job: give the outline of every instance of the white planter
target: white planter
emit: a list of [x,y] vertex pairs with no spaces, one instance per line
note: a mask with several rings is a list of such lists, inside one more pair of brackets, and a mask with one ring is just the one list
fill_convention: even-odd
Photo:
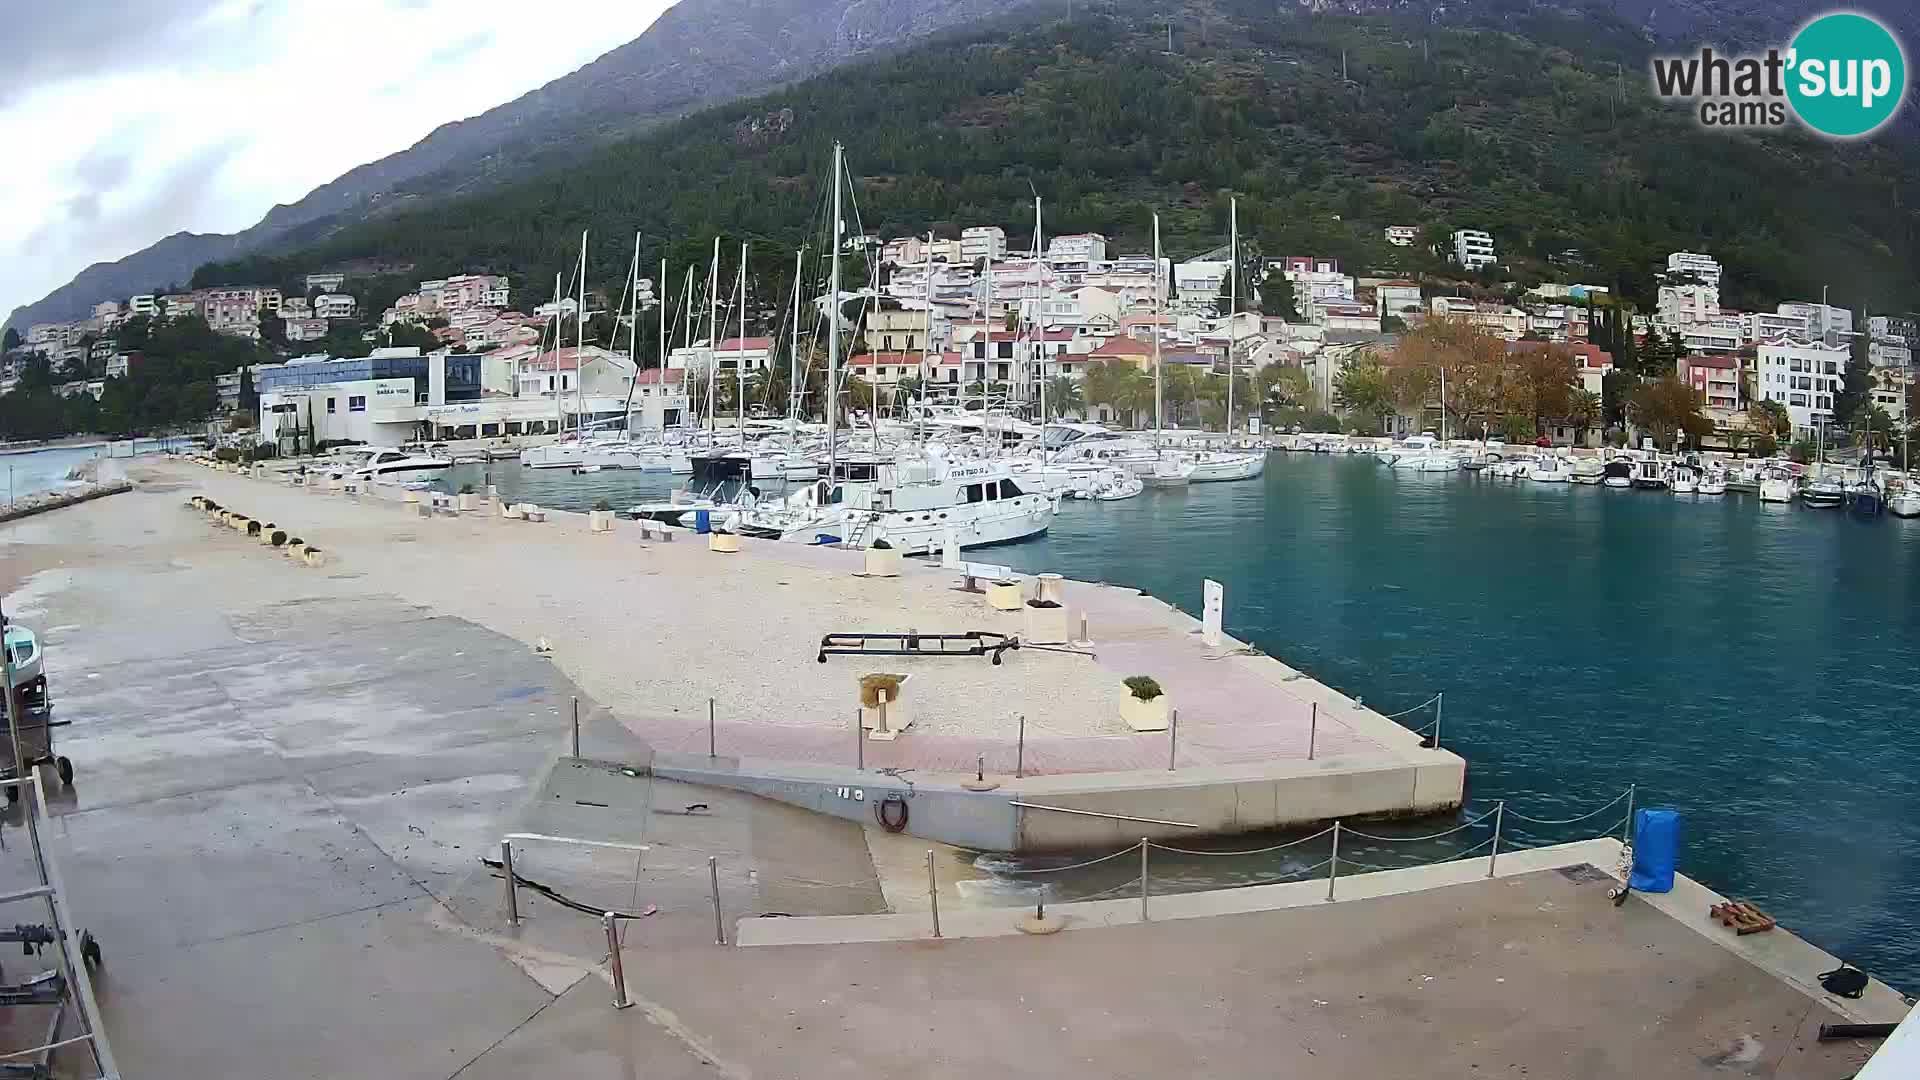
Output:
[[868,738],[878,741],[890,741],[912,726],[914,719],[907,699],[906,688],[911,679],[909,675],[902,680],[895,700],[886,701],[879,707],[870,708],[862,704],[860,712],[862,728],[868,732]]
[[986,596],[989,606],[999,611],[1020,611],[1024,606],[1024,591],[1020,581],[1015,581],[990,583],[986,589]]
[[611,533],[614,528],[614,511],[593,510],[589,512],[590,520],[590,531],[594,533]]
[[1025,628],[1022,636],[1023,642],[1039,644],[1065,644],[1070,639],[1070,619],[1068,610],[1065,606],[1051,607],[1037,607],[1029,604],[1024,607],[1025,619]]
[[1142,701],[1123,689],[1121,693],[1120,711],[1122,720],[1135,732],[1152,732],[1165,730],[1169,727],[1170,699],[1165,693],[1149,701]]
[[888,548],[884,549],[870,548],[865,551],[865,577],[900,577],[902,562],[902,555],[898,549]]
[[737,553],[740,549],[739,539],[737,535],[726,533],[709,533],[709,551],[723,553]]
[[1065,601],[1064,590],[1064,579],[1062,575],[1053,573],[1041,573],[1036,576],[1037,584],[1037,600],[1050,601],[1064,606]]
[[478,509],[478,496],[472,493],[460,493],[457,497],[457,507],[460,512],[471,512]]

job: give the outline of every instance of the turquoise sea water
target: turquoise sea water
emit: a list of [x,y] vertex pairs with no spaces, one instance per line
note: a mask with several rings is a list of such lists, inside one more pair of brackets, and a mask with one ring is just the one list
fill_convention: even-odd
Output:
[[[1681,869],[1724,893],[1756,901],[1792,929],[1902,987],[1920,986],[1920,692],[1920,521],[1858,521],[1838,512],[1763,505],[1751,497],[1706,498],[1451,475],[1395,473],[1366,458],[1274,454],[1263,481],[1199,486],[1110,504],[1067,503],[1047,536],[980,556],[1027,569],[1131,585],[1197,612],[1203,576],[1225,584],[1228,630],[1383,711],[1394,712],[1446,691],[1444,743],[1469,761],[1470,815],[1503,800],[1537,818],[1573,817],[1638,784],[1641,805],[1674,805],[1686,816]],[[561,507],[609,496],[617,507],[670,486],[664,476],[531,474],[495,466],[494,481]],[[1571,839],[1597,829],[1510,826],[1510,843]],[[1248,878],[1211,862],[1177,885]],[[1268,862],[1268,873],[1301,863],[1284,856]],[[1612,826],[1621,806],[1592,820]]]

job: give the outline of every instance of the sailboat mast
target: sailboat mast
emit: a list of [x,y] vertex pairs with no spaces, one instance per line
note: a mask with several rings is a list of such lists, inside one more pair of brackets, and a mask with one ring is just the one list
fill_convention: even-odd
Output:
[[[1044,331],[1035,319],[1033,329],[1041,329],[1041,341],[1035,343],[1031,329],[1029,333],[1029,349],[1036,365],[1036,378],[1039,384],[1038,396],[1040,411],[1040,423],[1044,427],[1048,419],[1046,393],[1048,388],[1044,356]],[[1033,256],[1035,283],[1039,285],[1042,247],[1042,200],[1036,193],[1035,198],[1035,226]],[[1036,290],[1039,294],[1044,295],[1044,290]]]
[[719,257],[720,253],[720,237],[716,235],[710,264],[709,293],[710,318],[709,323],[709,355],[706,410],[711,444],[716,431],[716,389],[718,377],[718,328],[719,306],[717,291]]
[[584,392],[584,338],[587,309],[585,276],[587,261],[588,231],[583,229],[581,245],[579,271],[579,295],[576,319],[576,361],[575,378],[576,400],[576,428],[584,442],[587,419]]
[[742,243],[738,290],[740,299],[740,307],[738,349],[736,353],[736,401],[737,425],[744,450],[746,445],[744,422],[745,413],[744,400],[745,395],[744,370],[744,361],[746,333],[746,295],[748,244]]
[[1151,331],[1153,346],[1154,405],[1155,425],[1155,445],[1157,453],[1161,442],[1163,422],[1163,398],[1160,330],[1161,312],[1163,305],[1162,295],[1160,219],[1156,211],[1153,220],[1153,238],[1154,316]]
[[[640,303],[638,297],[638,271],[640,254],[641,234],[636,232],[634,251],[626,290],[631,300],[629,346],[629,361],[632,369],[624,410],[623,429],[628,440],[632,439],[632,402],[639,385],[639,366],[637,354],[637,331],[640,312]],[[610,344],[617,345],[617,314]]]
[[1227,384],[1225,431],[1230,440],[1233,430],[1234,406],[1235,357],[1238,299],[1237,197],[1230,201],[1230,301],[1227,315],[1229,324],[1229,341],[1226,366]]
[[659,309],[659,367],[661,371],[661,393],[665,394],[665,370],[667,366],[668,332],[668,317],[665,301],[664,291],[668,268],[667,259],[663,257],[660,263],[660,275],[658,281],[658,292],[656,299]]
[[826,390],[826,430],[828,445],[828,482],[834,481],[837,455],[837,425],[840,312],[840,259],[843,224],[841,197],[843,178],[843,146],[836,140],[833,150],[832,181],[832,200],[833,204],[828,305],[829,324]]
[[554,292],[554,308],[552,350],[554,378],[553,391],[556,408],[556,435],[564,435],[565,430],[564,417],[563,391],[560,384],[561,373],[559,351],[563,341],[561,323],[562,313],[561,302],[564,297],[561,272],[556,272]]

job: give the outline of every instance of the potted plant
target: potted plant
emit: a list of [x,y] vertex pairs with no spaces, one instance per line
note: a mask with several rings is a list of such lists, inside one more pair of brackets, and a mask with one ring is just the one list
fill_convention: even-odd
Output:
[[881,538],[875,541],[865,552],[865,577],[899,577],[901,572],[901,553]]
[[860,677],[861,728],[868,730],[870,738],[882,741],[891,740],[912,724],[912,717],[903,699],[903,690],[911,675],[884,673],[871,673]]
[[1025,631],[1022,636],[1024,642],[1039,644],[1058,644],[1068,642],[1070,632],[1068,611],[1063,604],[1051,599],[1038,598],[1025,602]]
[[1149,676],[1137,675],[1124,679],[1125,692],[1121,699],[1121,718],[1136,732],[1164,731],[1169,726],[1170,702],[1157,681]]
[[594,533],[609,533],[613,531],[614,525],[614,518],[613,509],[608,499],[602,498],[594,503],[590,513],[590,531]]
[[457,497],[457,509],[462,512],[470,512],[477,509],[477,498],[473,485],[469,483],[461,485]]

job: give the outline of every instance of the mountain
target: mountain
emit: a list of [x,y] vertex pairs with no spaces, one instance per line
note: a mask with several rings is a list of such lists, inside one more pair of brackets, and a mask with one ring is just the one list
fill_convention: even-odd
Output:
[[800,79],[860,56],[873,55],[943,29],[1016,10],[1030,0],[682,0],[639,37],[562,78],[480,115],[444,125],[408,149],[352,170],[293,204],[274,207],[257,225],[232,236],[181,232],[115,262],[94,264],[40,301],[16,308],[5,325],[18,326],[85,317],[94,303],[186,281],[201,263],[300,241],[319,224],[363,219],[431,197],[472,191],[577,158],[604,144],[700,108]]
[[846,142],[857,198],[856,231],[889,236],[989,223],[1005,226],[1017,251],[1030,227],[1034,191],[1045,199],[1048,233],[1099,231],[1130,250],[1144,250],[1153,213],[1161,213],[1169,252],[1185,257],[1225,241],[1229,193],[1238,197],[1242,236],[1268,254],[1331,255],[1355,270],[1444,273],[1433,255],[1384,243],[1385,225],[1488,229],[1520,279],[1572,278],[1615,286],[1646,304],[1655,267],[1673,250],[1709,250],[1726,266],[1725,303],[1759,307],[1831,289],[1836,303],[1906,310],[1920,287],[1920,167],[1912,139],[1835,144],[1797,132],[1731,133],[1699,128],[1690,111],[1653,100],[1643,73],[1652,45],[1636,26],[1603,15],[1526,8],[1502,12],[1486,26],[1434,27],[1425,15],[1328,16],[1257,0],[1188,4],[1169,31],[1155,4],[1120,0],[1032,27],[961,31],[881,59],[849,65],[758,98],[716,107],[524,181],[346,226],[302,248],[202,267],[199,282],[284,281],[308,269],[367,262],[412,263],[420,277],[485,269],[530,286],[571,270],[581,229],[593,230],[590,282],[619,288],[637,230],[646,266],[670,258],[669,289],[687,265],[705,267],[712,236],[752,240],[762,295],[783,296],[779,269],[803,240],[821,250],[824,175],[832,141]]

